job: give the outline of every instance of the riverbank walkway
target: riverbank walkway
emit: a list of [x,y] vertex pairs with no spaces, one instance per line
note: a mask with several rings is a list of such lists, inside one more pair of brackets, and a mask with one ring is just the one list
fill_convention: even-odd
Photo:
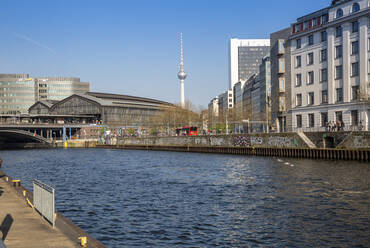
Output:
[[25,248],[23,247],[32,248],[59,248],[80,247],[77,242],[71,241],[57,226],[55,229],[34,210],[30,207],[26,205],[25,199],[20,196],[12,186],[5,182],[3,178],[0,178],[0,239],[2,239],[7,248]]

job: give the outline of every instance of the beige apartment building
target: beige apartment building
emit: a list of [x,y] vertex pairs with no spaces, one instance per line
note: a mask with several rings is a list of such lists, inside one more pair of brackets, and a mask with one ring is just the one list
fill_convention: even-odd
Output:
[[370,51],[370,33],[369,29],[370,23],[370,0],[341,0],[332,2],[331,6],[300,18],[292,26],[292,33],[289,39],[291,62],[291,107],[292,127],[293,131],[305,130],[318,131],[324,130],[327,122],[343,122],[346,130],[369,130],[369,122],[370,110],[368,102],[369,95]]

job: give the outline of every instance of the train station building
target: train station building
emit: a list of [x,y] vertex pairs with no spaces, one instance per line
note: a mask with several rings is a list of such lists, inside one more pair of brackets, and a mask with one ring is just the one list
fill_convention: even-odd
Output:
[[84,94],[74,94],[60,101],[38,101],[29,108],[29,113],[28,118],[33,123],[48,123],[63,124],[67,123],[74,124],[97,124],[120,125],[144,125],[150,122],[150,119],[161,109],[170,107],[174,105],[167,102],[146,98],[133,96],[112,94],[92,92],[88,92]]

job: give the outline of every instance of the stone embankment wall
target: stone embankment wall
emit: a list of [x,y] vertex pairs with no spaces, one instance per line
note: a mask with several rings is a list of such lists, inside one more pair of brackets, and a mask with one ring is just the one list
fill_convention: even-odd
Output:
[[[246,134],[222,135],[200,136],[193,136],[189,137],[185,136],[171,137],[157,137],[135,138],[118,138],[115,144],[119,145],[146,146],[193,146],[197,147],[201,146],[230,147],[283,148],[309,148],[305,141],[296,133],[274,133],[268,134],[265,133],[261,134]],[[305,133],[308,139],[312,141],[317,148],[359,149],[370,149],[370,131],[363,131],[361,132],[319,132]]]
[[117,145],[139,145],[162,146],[201,146],[236,147],[263,147],[286,148],[308,148],[307,144],[295,133],[285,133],[283,134],[259,134],[221,135],[201,136],[197,136],[159,137],[135,138],[119,138],[117,141]]
[[344,139],[337,147],[337,148],[342,149],[351,149],[355,148],[360,149],[370,149],[370,132],[368,131],[366,132],[353,132]]
[[95,148],[98,142],[98,140],[96,139],[92,139],[88,140],[69,140],[64,143],[61,141],[56,141],[53,143],[53,147],[58,148]]

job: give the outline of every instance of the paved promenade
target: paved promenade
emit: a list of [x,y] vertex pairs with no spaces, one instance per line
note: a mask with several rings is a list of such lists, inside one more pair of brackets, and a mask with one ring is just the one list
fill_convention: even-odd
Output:
[[77,239],[74,243],[57,228],[53,229],[51,225],[41,218],[39,214],[31,208],[27,206],[24,199],[16,193],[15,189],[3,180],[4,179],[0,177],[0,238],[2,237],[7,248],[45,248],[43,247],[52,248],[58,248],[79,247]]

